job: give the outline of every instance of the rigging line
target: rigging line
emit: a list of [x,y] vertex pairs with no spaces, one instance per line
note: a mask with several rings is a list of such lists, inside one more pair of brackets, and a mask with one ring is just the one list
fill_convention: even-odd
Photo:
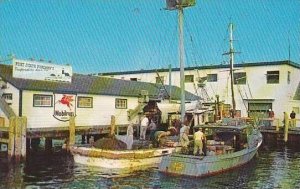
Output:
[[246,80],[247,85],[251,99],[253,99],[253,97],[250,87],[248,80]]
[[197,59],[195,53],[196,52],[195,48],[196,50],[195,46],[191,32],[189,28],[189,24],[188,22],[190,21],[186,21],[186,26],[187,32],[189,36],[189,41],[191,45],[192,49],[192,54],[191,52],[192,56],[192,62],[194,62],[195,66],[199,66],[197,64]]
[[237,88],[241,98],[245,107],[246,111],[248,111],[247,108],[247,107],[244,100],[243,101],[243,97],[240,86],[241,85],[237,84]]
[[[155,71],[161,84],[162,84],[163,88],[166,93],[168,97],[169,99],[170,97],[170,96],[161,78],[161,77],[158,72],[157,69]],[[170,87],[171,87],[171,86],[170,85]]]

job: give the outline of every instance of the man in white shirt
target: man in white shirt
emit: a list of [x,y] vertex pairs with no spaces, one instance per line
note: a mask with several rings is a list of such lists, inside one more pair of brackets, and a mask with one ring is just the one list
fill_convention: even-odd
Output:
[[202,133],[202,128],[199,128],[198,131],[197,130],[194,134],[194,150],[193,154],[196,155],[198,153],[198,149],[200,151],[199,153],[200,155],[204,155],[203,150],[203,141],[205,138],[205,136],[203,132]]
[[146,115],[144,115],[142,121],[141,119],[140,132],[140,140],[145,140],[146,138],[146,134],[147,128],[149,124],[149,120]]
[[130,123],[127,128],[127,149],[132,149],[133,140],[133,136],[134,130],[133,129],[133,125],[134,124]]

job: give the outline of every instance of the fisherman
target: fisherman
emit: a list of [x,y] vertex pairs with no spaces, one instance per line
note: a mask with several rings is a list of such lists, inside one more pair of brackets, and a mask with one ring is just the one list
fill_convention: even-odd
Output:
[[268,116],[270,120],[269,121],[269,126],[268,124],[269,127],[273,126],[273,120],[275,115],[273,110],[271,109],[269,109],[268,112]]
[[181,147],[182,145],[181,152],[184,154],[188,154],[189,152],[188,148],[189,142],[188,133],[189,135],[189,127],[184,125],[181,129],[180,132],[182,131],[182,133],[180,133],[180,141]]
[[204,155],[203,150],[203,140],[205,140],[205,136],[203,132],[202,133],[202,128],[197,128],[195,129],[196,133],[195,131],[193,138],[194,138],[194,149],[193,153],[195,156],[198,152],[199,149],[199,154],[202,155]]
[[291,127],[291,128],[295,128],[296,126],[296,121],[295,116],[296,118],[296,114],[293,110],[290,114],[290,117],[291,121],[290,119]]
[[153,119],[151,119],[151,123],[149,124],[150,136],[150,140],[152,141],[154,137],[154,135],[156,131],[157,127]]
[[133,132],[134,134],[133,125],[134,124],[130,123],[127,128],[127,143],[126,141],[127,145],[127,149],[130,149],[128,150],[132,149],[133,139]]
[[160,147],[164,145],[167,139],[167,136],[172,136],[176,134],[177,132],[175,128],[173,127],[170,128],[166,131],[156,131],[154,135],[153,141],[151,142],[153,142],[153,146],[156,147]]
[[146,134],[147,128],[149,124],[149,120],[146,115],[143,115],[143,119],[141,120],[140,129],[140,140],[145,140],[146,138]]

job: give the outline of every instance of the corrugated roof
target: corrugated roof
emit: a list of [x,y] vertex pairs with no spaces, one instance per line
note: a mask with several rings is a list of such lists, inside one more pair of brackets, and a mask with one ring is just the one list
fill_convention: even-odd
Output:
[[[300,69],[300,65],[294,62],[287,60],[284,60],[280,61],[262,62],[248,63],[244,62],[244,63],[235,64],[234,67],[238,68],[247,67],[264,66],[275,65],[287,65]],[[170,70],[168,69],[152,69],[150,70],[143,70],[133,71],[115,72],[99,73],[98,75],[108,76],[111,75],[122,75],[133,74],[148,73],[163,72],[167,72]],[[217,65],[208,65],[204,66],[186,67],[185,69],[186,71],[191,70],[212,69],[229,68],[229,64],[221,64]],[[180,71],[180,68],[172,68],[172,71]]]
[[[0,75],[3,80],[8,82],[17,88],[21,90],[42,91],[47,91],[55,93],[68,93],[75,94],[79,93],[84,94],[105,95],[116,96],[128,96],[135,97],[139,96],[142,90],[147,90],[150,98],[153,99],[158,99],[158,97],[162,95],[160,90],[163,89],[163,85],[144,82],[133,81],[123,80],[105,77],[91,76],[79,74],[73,74],[72,79],[72,83],[63,82],[45,81],[16,78],[12,78],[12,66],[0,64]],[[176,100],[180,100],[180,88],[171,85],[172,89],[172,99]],[[186,100],[195,100],[199,98],[190,92],[186,92]],[[168,90],[170,86],[164,86]],[[163,96],[167,96],[166,92],[164,92]]]

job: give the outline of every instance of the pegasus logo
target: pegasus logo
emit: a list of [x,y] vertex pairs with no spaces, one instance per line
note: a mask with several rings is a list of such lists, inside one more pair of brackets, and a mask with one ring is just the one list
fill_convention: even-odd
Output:
[[55,103],[57,103],[64,104],[62,105],[67,105],[71,111],[71,109],[72,105],[73,107],[72,102],[74,101],[73,96],[66,95],[62,95],[64,96],[59,100]]

